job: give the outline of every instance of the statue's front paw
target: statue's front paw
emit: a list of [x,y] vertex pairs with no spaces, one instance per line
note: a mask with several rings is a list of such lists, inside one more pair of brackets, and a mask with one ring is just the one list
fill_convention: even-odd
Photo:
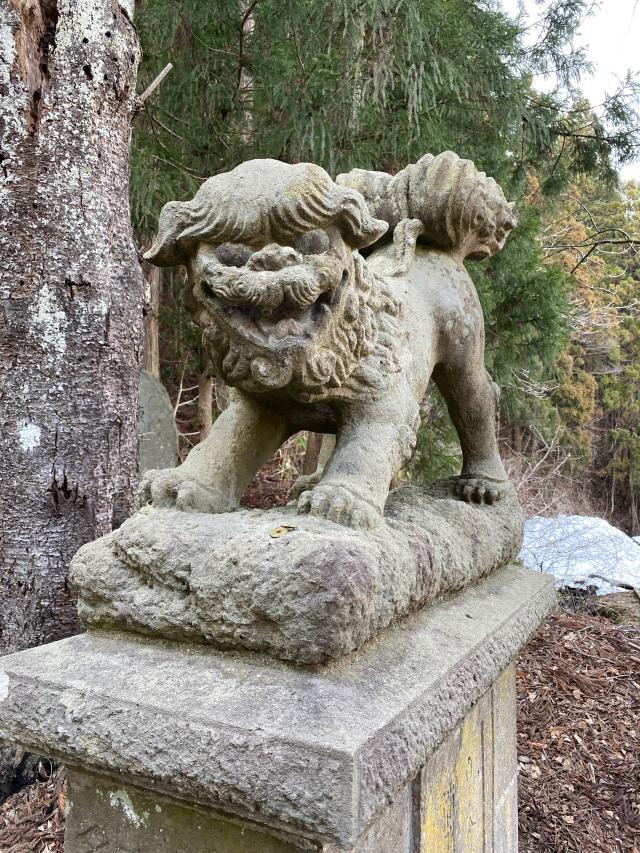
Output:
[[383,515],[374,506],[345,487],[321,483],[311,491],[306,491],[301,494],[298,503],[298,513],[308,513],[315,516],[322,517],[349,527],[358,528],[372,528],[380,524]]
[[200,483],[178,467],[173,469],[149,470],[143,476],[138,493],[137,504],[138,508],[150,503],[157,507],[174,507],[179,510],[187,512],[218,513],[232,509],[232,507],[223,506],[217,493],[212,489]]
[[497,502],[503,496],[506,484],[496,481],[486,479],[469,477],[461,475],[456,482],[454,491],[458,497],[468,503],[486,504],[491,505]]
[[299,498],[303,492],[311,490],[319,483],[323,472],[314,472],[314,473],[300,476],[296,479],[291,488],[290,497],[292,501]]

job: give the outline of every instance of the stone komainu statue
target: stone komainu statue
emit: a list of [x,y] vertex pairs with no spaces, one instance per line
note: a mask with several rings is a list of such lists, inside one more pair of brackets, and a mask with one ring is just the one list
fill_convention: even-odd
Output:
[[[159,266],[185,264],[194,293],[203,344],[221,379],[233,389],[229,408],[219,416],[210,435],[175,469],[147,472],[141,486],[141,501],[216,514],[235,509],[254,474],[292,433],[304,429],[336,435],[335,449],[319,480],[300,495],[297,509],[354,527],[373,527],[381,519],[391,480],[414,449],[420,406],[432,377],[445,398],[463,448],[463,470],[455,489],[463,500],[492,503],[500,498],[506,479],[495,439],[493,388],[484,368],[484,319],[475,289],[463,263],[464,257],[485,258],[500,250],[515,223],[514,211],[495,182],[449,151],[436,157],[427,155],[395,176],[355,170],[334,182],[319,166],[256,159],[206,181],[191,202],[167,204],[161,212],[158,237],[146,257]],[[394,244],[382,240],[390,225],[394,230]],[[366,261],[358,251],[370,246]]]

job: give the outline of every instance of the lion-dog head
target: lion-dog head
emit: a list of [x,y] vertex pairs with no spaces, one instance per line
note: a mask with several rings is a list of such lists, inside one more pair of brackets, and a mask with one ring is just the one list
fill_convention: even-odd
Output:
[[166,204],[161,213],[157,238],[146,257],[157,266],[186,265],[199,310],[196,319],[202,330],[204,345],[222,379],[229,384],[254,393],[281,389],[300,401],[376,396],[385,389],[394,370],[398,306],[384,281],[369,271],[357,250],[376,241],[389,226],[373,218],[358,191],[336,185],[322,168],[311,164],[290,165],[274,160],[254,160],[206,181],[191,202]]

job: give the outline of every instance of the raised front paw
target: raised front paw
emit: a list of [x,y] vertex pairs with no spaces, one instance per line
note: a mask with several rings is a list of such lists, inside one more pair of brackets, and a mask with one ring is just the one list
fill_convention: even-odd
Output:
[[297,512],[301,514],[307,513],[354,528],[372,528],[381,523],[382,515],[374,506],[345,487],[326,483],[321,483],[312,490],[305,491],[299,496]]
[[216,491],[202,484],[190,476],[180,467],[162,470],[152,469],[144,474],[138,491],[137,504],[138,509],[149,503],[157,507],[174,507],[179,510],[187,512],[217,513],[231,510],[234,507],[226,506]]
[[454,491],[457,496],[466,502],[470,503],[472,502],[480,504],[484,503],[491,505],[497,502],[504,494],[505,483],[494,481],[488,479],[468,477],[461,474],[456,483]]

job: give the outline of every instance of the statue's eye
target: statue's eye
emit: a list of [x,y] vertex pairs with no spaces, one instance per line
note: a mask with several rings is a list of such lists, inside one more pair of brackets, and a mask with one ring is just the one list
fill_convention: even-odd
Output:
[[324,230],[320,229],[316,229],[305,234],[298,238],[293,247],[303,255],[310,255],[321,254],[328,251],[330,247],[330,238]]
[[227,266],[241,267],[246,264],[252,253],[250,249],[245,244],[225,243],[218,246],[215,250],[215,255],[219,262]]

